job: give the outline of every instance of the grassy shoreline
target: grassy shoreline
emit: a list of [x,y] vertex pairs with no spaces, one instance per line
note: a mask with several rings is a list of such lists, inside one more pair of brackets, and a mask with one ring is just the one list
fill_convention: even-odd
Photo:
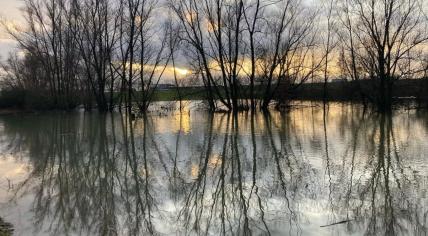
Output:
[[[0,115],[15,114],[31,112],[54,110],[66,110],[53,108],[43,105],[48,104],[38,100],[38,107],[31,104],[37,99],[30,97],[28,98],[26,94],[21,91],[20,93],[15,95],[10,92],[1,93],[0,100]],[[355,88],[357,85],[361,87],[365,94],[370,94],[374,93],[372,90],[373,86],[372,81],[362,81],[358,84],[354,82],[341,82],[329,83],[327,86],[327,101],[352,102],[361,102],[361,90]],[[421,103],[428,103],[428,80],[401,80],[397,81],[393,89],[393,97],[398,98],[405,98],[412,99]],[[154,102],[178,101],[180,96],[183,101],[205,100],[208,92],[202,87],[181,87],[178,92],[177,88],[164,89],[155,91],[153,98]],[[282,99],[291,100],[324,101],[324,83],[307,83],[287,93],[277,93],[276,96]],[[248,97],[249,92],[249,87],[243,87],[244,94],[241,95],[244,99]],[[262,88],[256,88],[256,91],[262,91]],[[256,94],[256,97],[261,98],[261,94]],[[283,88],[278,91],[288,91]],[[31,103],[25,103],[28,99]]]

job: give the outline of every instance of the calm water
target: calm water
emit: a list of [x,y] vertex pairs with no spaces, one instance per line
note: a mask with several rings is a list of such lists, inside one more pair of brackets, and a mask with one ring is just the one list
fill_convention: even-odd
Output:
[[332,103],[327,111],[315,104],[306,103],[287,114],[273,113],[266,115],[241,114],[236,117],[226,114],[210,114],[193,108],[182,113],[175,112],[156,114],[130,122],[119,114],[106,115],[78,112],[0,117],[0,217],[14,225],[16,235],[270,235],[426,235],[428,230],[428,112],[409,110],[396,111],[392,116],[363,112],[362,107]]

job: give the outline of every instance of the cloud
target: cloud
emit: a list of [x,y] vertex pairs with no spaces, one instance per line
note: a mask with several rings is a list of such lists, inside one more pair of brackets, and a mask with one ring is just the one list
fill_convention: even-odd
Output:
[[24,1],[18,0],[2,0],[0,11],[0,15],[9,19],[20,20],[22,19],[22,15],[20,9],[21,8],[23,7],[24,3]]
[[[13,24],[18,23],[23,21],[23,17],[20,8],[23,8],[24,1],[20,0],[0,0],[1,2],[0,14],[0,18],[6,22],[6,25],[12,26]],[[10,39],[10,37],[4,29],[0,25],[0,55],[2,60],[12,51],[16,48],[16,42]]]
[[6,59],[9,53],[15,50],[17,45],[16,41],[15,41],[11,39],[1,39],[0,37],[0,60],[2,60]]

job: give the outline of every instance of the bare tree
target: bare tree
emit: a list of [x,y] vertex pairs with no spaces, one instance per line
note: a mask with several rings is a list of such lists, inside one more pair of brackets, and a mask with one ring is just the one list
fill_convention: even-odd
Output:
[[288,0],[277,3],[275,12],[270,12],[271,16],[268,26],[268,28],[263,37],[265,39],[261,63],[261,80],[263,84],[263,92],[261,104],[261,108],[266,110],[275,98],[279,101],[279,106],[286,101],[290,91],[295,89],[308,80],[314,72],[319,70],[324,60],[323,56],[314,58],[310,52],[316,51],[316,39],[315,21],[318,13],[313,11],[300,0]]
[[332,33],[335,22],[333,13],[334,15],[335,6],[334,8],[336,1],[334,0],[330,0],[328,1],[327,12],[327,20],[326,31],[325,54],[324,76],[324,89],[323,87],[324,92],[323,99],[325,105],[328,97],[328,88],[327,86],[329,78],[329,65],[330,55],[335,46],[334,38],[332,37]]
[[[171,56],[167,48],[167,29],[158,18],[156,23],[153,19],[154,14],[158,7],[158,2],[155,0],[120,0],[119,7],[119,38],[117,47],[119,52],[116,57],[118,62],[115,69],[122,81],[121,90],[121,99],[126,98],[128,109],[131,109],[133,100],[135,101],[140,111],[143,112],[147,111],[152,99],[157,86],[161,78],[165,71]],[[162,30],[155,30],[157,28]]]
[[52,100],[51,106],[57,108],[72,108],[77,105],[78,101],[75,95],[79,90],[78,82],[79,78],[78,65],[78,54],[73,35],[74,25],[69,25],[71,15],[65,14],[66,9],[71,6],[69,1],[65,0],[52,0],[48,1],[32,0],[25,0],[24,16],[27,24],[27,28],[23,30],[16,30],[16,28],[8,28],[9,33],[18,43],[26,57],[30,57],[37,61],[43,71],[43,75],[38,78],[46,80],[45,92],[41,91],[41,95],[49,94]]
[[[297,74],[296,71],[302,72],[305,66],[300,64],[299,68],[295,68],[298,55],[301,59],[307,49],[313,47],[313,30],[315,14],[310,12],[303,2],[299,0],[261,1],[257,0],[237,1],[206,0],[202,1],[189,0],[185,1],[177,1],[171,0],[170,5],[182,27],[182,36],[185,42],[190,46],[193,53],[188,59],[194,61],[195,71],[199,71],[206,87],[211,109],[216,110],[218,102],[229,110],[255,109],[257,99],[261,97],[260,107],[267,109],[279,88],[281,78],[286,76],[285,72]],[[249,95],[244,91],[249,84]],[[244,99],[249,97],[250,103]],[[295,67],[290,68],[290,63]],[[305,62],[299,59],[300,63]]]
[[168,31],[168,46],[170,51],[173,74],[175,86],[176,87],[177,97],[179,104],[179,108],[181,112],[183,108],[183,96],[182,92],[180,88],[181,84],[178,78],[176,64],[176,54],[179,48],[180,44],[180,38],[176,36],[179,34],[179,27],[177,27],[171,19],[171,15],[169,15],[169,22],[167,23]]
[[[387,0],[383,1],[365,0],[343,0],[341,4],[345,16],[343,21],[348,34],[347,41],[348,39],[347,47],[350,55],[348,60],[354,79],[369,78],[373,80],[373,94],[369,94],[381,110],[389,110],[392,104],[393,88],[395,81],[401,78],[413,78],[420,70],[417,68],[419,63],[414,63],[418,58],[420,51],[428,39],[426,32],[427,22],[426,18],[423,16],[422,7],[423,2],[419,0],[410,1],[404,0]],[[359,64],[363,70],[356,70]]]
[[182,35],[184,42],[190,46],[193,53],[190,57],[190,64],[195,65],[194,71],[199,72],[207,90],[210,108],[213,110],[217,109],[217,100],[228,110],[232,110],[236,111],[243,108],[239,100],[241,83],[239,79],[239,71],[241,70],[243,58],[243,44],[242,40],[244,28],[244,1],[233,1],[226,3],[220,0],[202,0],[204,1],[190,0],[180,1],[170,0],[170,6],[180,23],[182,30]]
[[[82,60],[81,60],[86,72],[86,82],[87,88],[94,96],[100,111],[112,110],[114,106],[114,84],[115,78],[111,67],[114,47],[117,37],[117,26],[118,18],[114,3],[112,1],[98,0],[73,0],[73,5],[68,14],[72,16],[72,21],[68,24],[75,24],[76,31],[74,34]],[[107,88],[109,92],[109,98],[107,98]]]

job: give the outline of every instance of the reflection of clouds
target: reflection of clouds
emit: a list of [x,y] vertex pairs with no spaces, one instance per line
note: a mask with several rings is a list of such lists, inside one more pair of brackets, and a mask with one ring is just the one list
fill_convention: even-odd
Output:
[[192,124],[191,120],[190,111],[185,109],[181,112],[177,111],[174,113],[174,121],[175,121],[173,125],[174,125],[172,129],[176,132],[182,131],[184,134],[188,134],[191,132],[192,128]]
[[222,156],[219,154],[214,154],[210,156],[209,161],[209,167],[212,168],[216,168],[222,164]]
[[[246,226],[254,234],[265,233],[267,227],[273,235],[295,234],[308,235],[341,235],[380,232],[384,222],[395,217],[412,233],[414,215],[426,210],[426,181],[428,174],[423,168],[428,164],[423,157],[428,146],[426,116],[417,117],[413,114],[396,114],[391,122],[369,114],[365,115],[355,107],[332,104],[324,124],[322,108],[318,106],[293,109],[287,115],[274,112],[270,116],[241,114],[236,118],[226,114],[208,114],[196,111],[164,115],[152,114],[146,120],[138,119],[132,123],[135,129],[133,135],[124,131],[130,129],[127,121],[118,115],[105,120],[92,114],[46,117],[29,116],[20,120],[5,118],[1,125],[3,136],[2,141],[22,144],[19,157],[35,170],[27,170],[16,167],[17,173],[34,174],[25,191],[16,199],[17,206],[32,209],[31,216],[40,221],[41,231],[53,221],[70,232],[76,229],[91,233],[106,226],[119,232],[158,232],[168,235],[178,232],[204,234],[206,230],[215,235],[223,233],[223,227],[228,230],[225,234],[242,233]],[[50,214],[57,211],[65,216],[74,215],[78,210],[84,218],[53,218]],[[350,223],[322,229],[318,227],[350,218]],[[373,215],[379,219],[370,231],[368,225]],[[32,229],[33,225],[12,220],[20,227]],[[325,143],[329,144],[329,156],[325,154]],[[412,126],[405,126],[404,120],[411,120]],[[85,222],[94,222],[95,227],[90,228]],[[383,155],[379,151],[383,144],[385,151]],[[399,151],[398,159],[392,150]],[[27,206],[34,201],[37,207]],[[396,216],[390,216],[391,208]],[[419,135],[412,138],[408,133]],[[372,205],[372,196],[376,205]]]
[[7,197],[9,196],[8,192],[12,191],[13,189],[18,187],[17,185],[27,177],[31,171],[31,166],[29,166],[27,162],[17,160],[17,156],[7,155],[0,155],[0,203],[2,204],[8,201]]
[[[212,175],[214,170],[217,168],[219,168],[223,162],[223,159],[221,155],[219,154],[211,154],[208,161],[208,166],[207,173]],[[200,173],[200,167],[198,163],[192,163],[191,166],[190,171],[190,175],[192,179],[192,180],[196,180],[199,177]]]
[[6,178],[14,181],[15,180],[19,179],[26,175],[30,170],[28,164],[24,162],[17,161],[17,157],[11,155],[9,156],[1,156],[0,159],[0,174],[1,172],[3,178]]
[[[192,117],[188,108],[183,108],[182,112],[175,110],[167,115],[168,116],[163,115],[159,115],[155,113],[151,117],[151,122],[150,129],[153,129],[153,132],[160,134],[175,134],[181,132],[184,134],[189,134],[192,130],[193,123],[192,122]],[[139,119],[133,122],[134,133],[137,135],[143,134],[144,130],[144,123],[142,119]]]
[[198,178],[199,174],[199,165],[195,164],[192,164],[191,167],[191,171],[190,169],[192,179],[196,180],[194,179]]

